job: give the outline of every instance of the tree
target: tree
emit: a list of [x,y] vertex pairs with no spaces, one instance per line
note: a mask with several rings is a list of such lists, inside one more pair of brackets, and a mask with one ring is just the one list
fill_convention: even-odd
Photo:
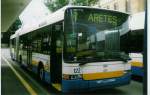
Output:
[[46,6],[52,11],[57,11],[55,10],[59,9],[64,6],[68,4],[69,0],[54,0],[56,1],[52,1],[48,3],[46,3]]
[[[70,0],[54,0],[56,1],[52,1],[48,3],[45,3],[46,5],[51,11],[55,11],[59,9],[68,4],[69,4]],[[92,6],[90,5],[94,4],[99,0],[72,0],[72,4],[74,5],[87,6]]]
[[75,0],[74,2],[74,6],[75,5],[87,6],[91,6],[91,5],[96,3],[98,0]]

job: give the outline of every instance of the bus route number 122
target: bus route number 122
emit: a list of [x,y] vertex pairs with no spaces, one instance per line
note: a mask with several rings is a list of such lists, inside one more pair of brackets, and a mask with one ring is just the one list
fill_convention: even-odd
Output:
[[74,68],[73,71],[74,69],[74,73],[80,73],[81,72],[80,68]]

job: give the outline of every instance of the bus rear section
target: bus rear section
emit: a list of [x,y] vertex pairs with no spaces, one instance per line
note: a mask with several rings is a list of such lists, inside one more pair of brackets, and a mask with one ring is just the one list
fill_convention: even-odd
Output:
[[130,83],[131,70],[131,66],[129,62],[127,61],[131,59],[130,58],[125,52],[120,50],[120,36],[129,31],[128,22],[128,15],[123,13],[116,12],[107,10],[103,10],[84,8],[70,8],[66,10],[65,15],[64,36],[64,46],[62,68],[62,91],[65,92],[72,91],[89,90],[101,89],[115,87],[123,85],[126,85]]
[[[145,28],[144,30],[145,20],[145,12],[138,12],[140,13],[133,14],[131,17],[131,32],[129,34],[130,47],[128,48],[130,49],[129,53],[131,57],[132,61],[131,59],[132,73],[132,75],[136,76],[140,77],[138,76],[143,77],[144,75],[144,71],[143,67],[144,69],[143,57],[144,51],[143,53],[144,43],[144,32]],[[139,23],[141,24],[136,24]]]
[[130,56],[132,60],[129,62],[131,62],[132,70],[132,75],[140,76],[143,77],[144,76],[143,67],[143,57],[142,53],[130,53]]
[[144,72],[143,70],[144,66],[143,59],[143,47],[144,43],[143,45],[144,39],[143,40],[144,36],[144,29],[141,29],[137,30],[132,30],[127,33],[126,34],[122,36],[121,43],[122,41],[121,49],[124,50],[129,53],[129,55],[131,59],[129,62],[130,62],[132,67],[131,66],[132,75],[134,76],[138,76],[142,77],[144,76]]

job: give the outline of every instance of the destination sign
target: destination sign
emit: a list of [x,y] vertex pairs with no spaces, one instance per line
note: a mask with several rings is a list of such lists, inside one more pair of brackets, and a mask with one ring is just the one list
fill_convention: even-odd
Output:
[[117,26],[117,16],[108,15],[104,14],[106,15],[100,14],[95,13],[93,14],[89,14],[88,21],[99,24],[100,23],[108,23],[114,26]]
[[116,26],[120,25],[121,23],[125,21],[127,16],[126,14],[114,12],[105,10],[98,10],[82,9],[73,9],[71,13],[71,15],[73,19],[74,22],[83,22],[89,24],[87,23],[99,24],[108,25],[113,27]]

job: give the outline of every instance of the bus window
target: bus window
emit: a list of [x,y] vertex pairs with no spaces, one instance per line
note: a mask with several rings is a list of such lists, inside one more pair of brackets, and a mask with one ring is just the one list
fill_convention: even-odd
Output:
[[41,31],[36,30],[38,31],[34,31],[32,34],[32,51],[40,53],[41,51],[41,44],[42,38],[39,32]]
[[37,40],[36,40],[32,42],[32,51],[35,52],[37,51]]
[[56,53],[61,53],[62,51],[62,25],[64,24],[60,23],[57,23],[59,24],[54,25],[54,31],[56,32],[55,36],[57,37],[56,40]]
[[42,39],[42,44],[41,51],[45,54],[49,54],[50,48],[49,50],[50,46],[49,41],[49,36],[48,35]]
[[27,46],[28,42],[27,39],[27,35],[24,35],[20,37],[22,40],[23,45],[22,48],[23,50],[27,50]]

